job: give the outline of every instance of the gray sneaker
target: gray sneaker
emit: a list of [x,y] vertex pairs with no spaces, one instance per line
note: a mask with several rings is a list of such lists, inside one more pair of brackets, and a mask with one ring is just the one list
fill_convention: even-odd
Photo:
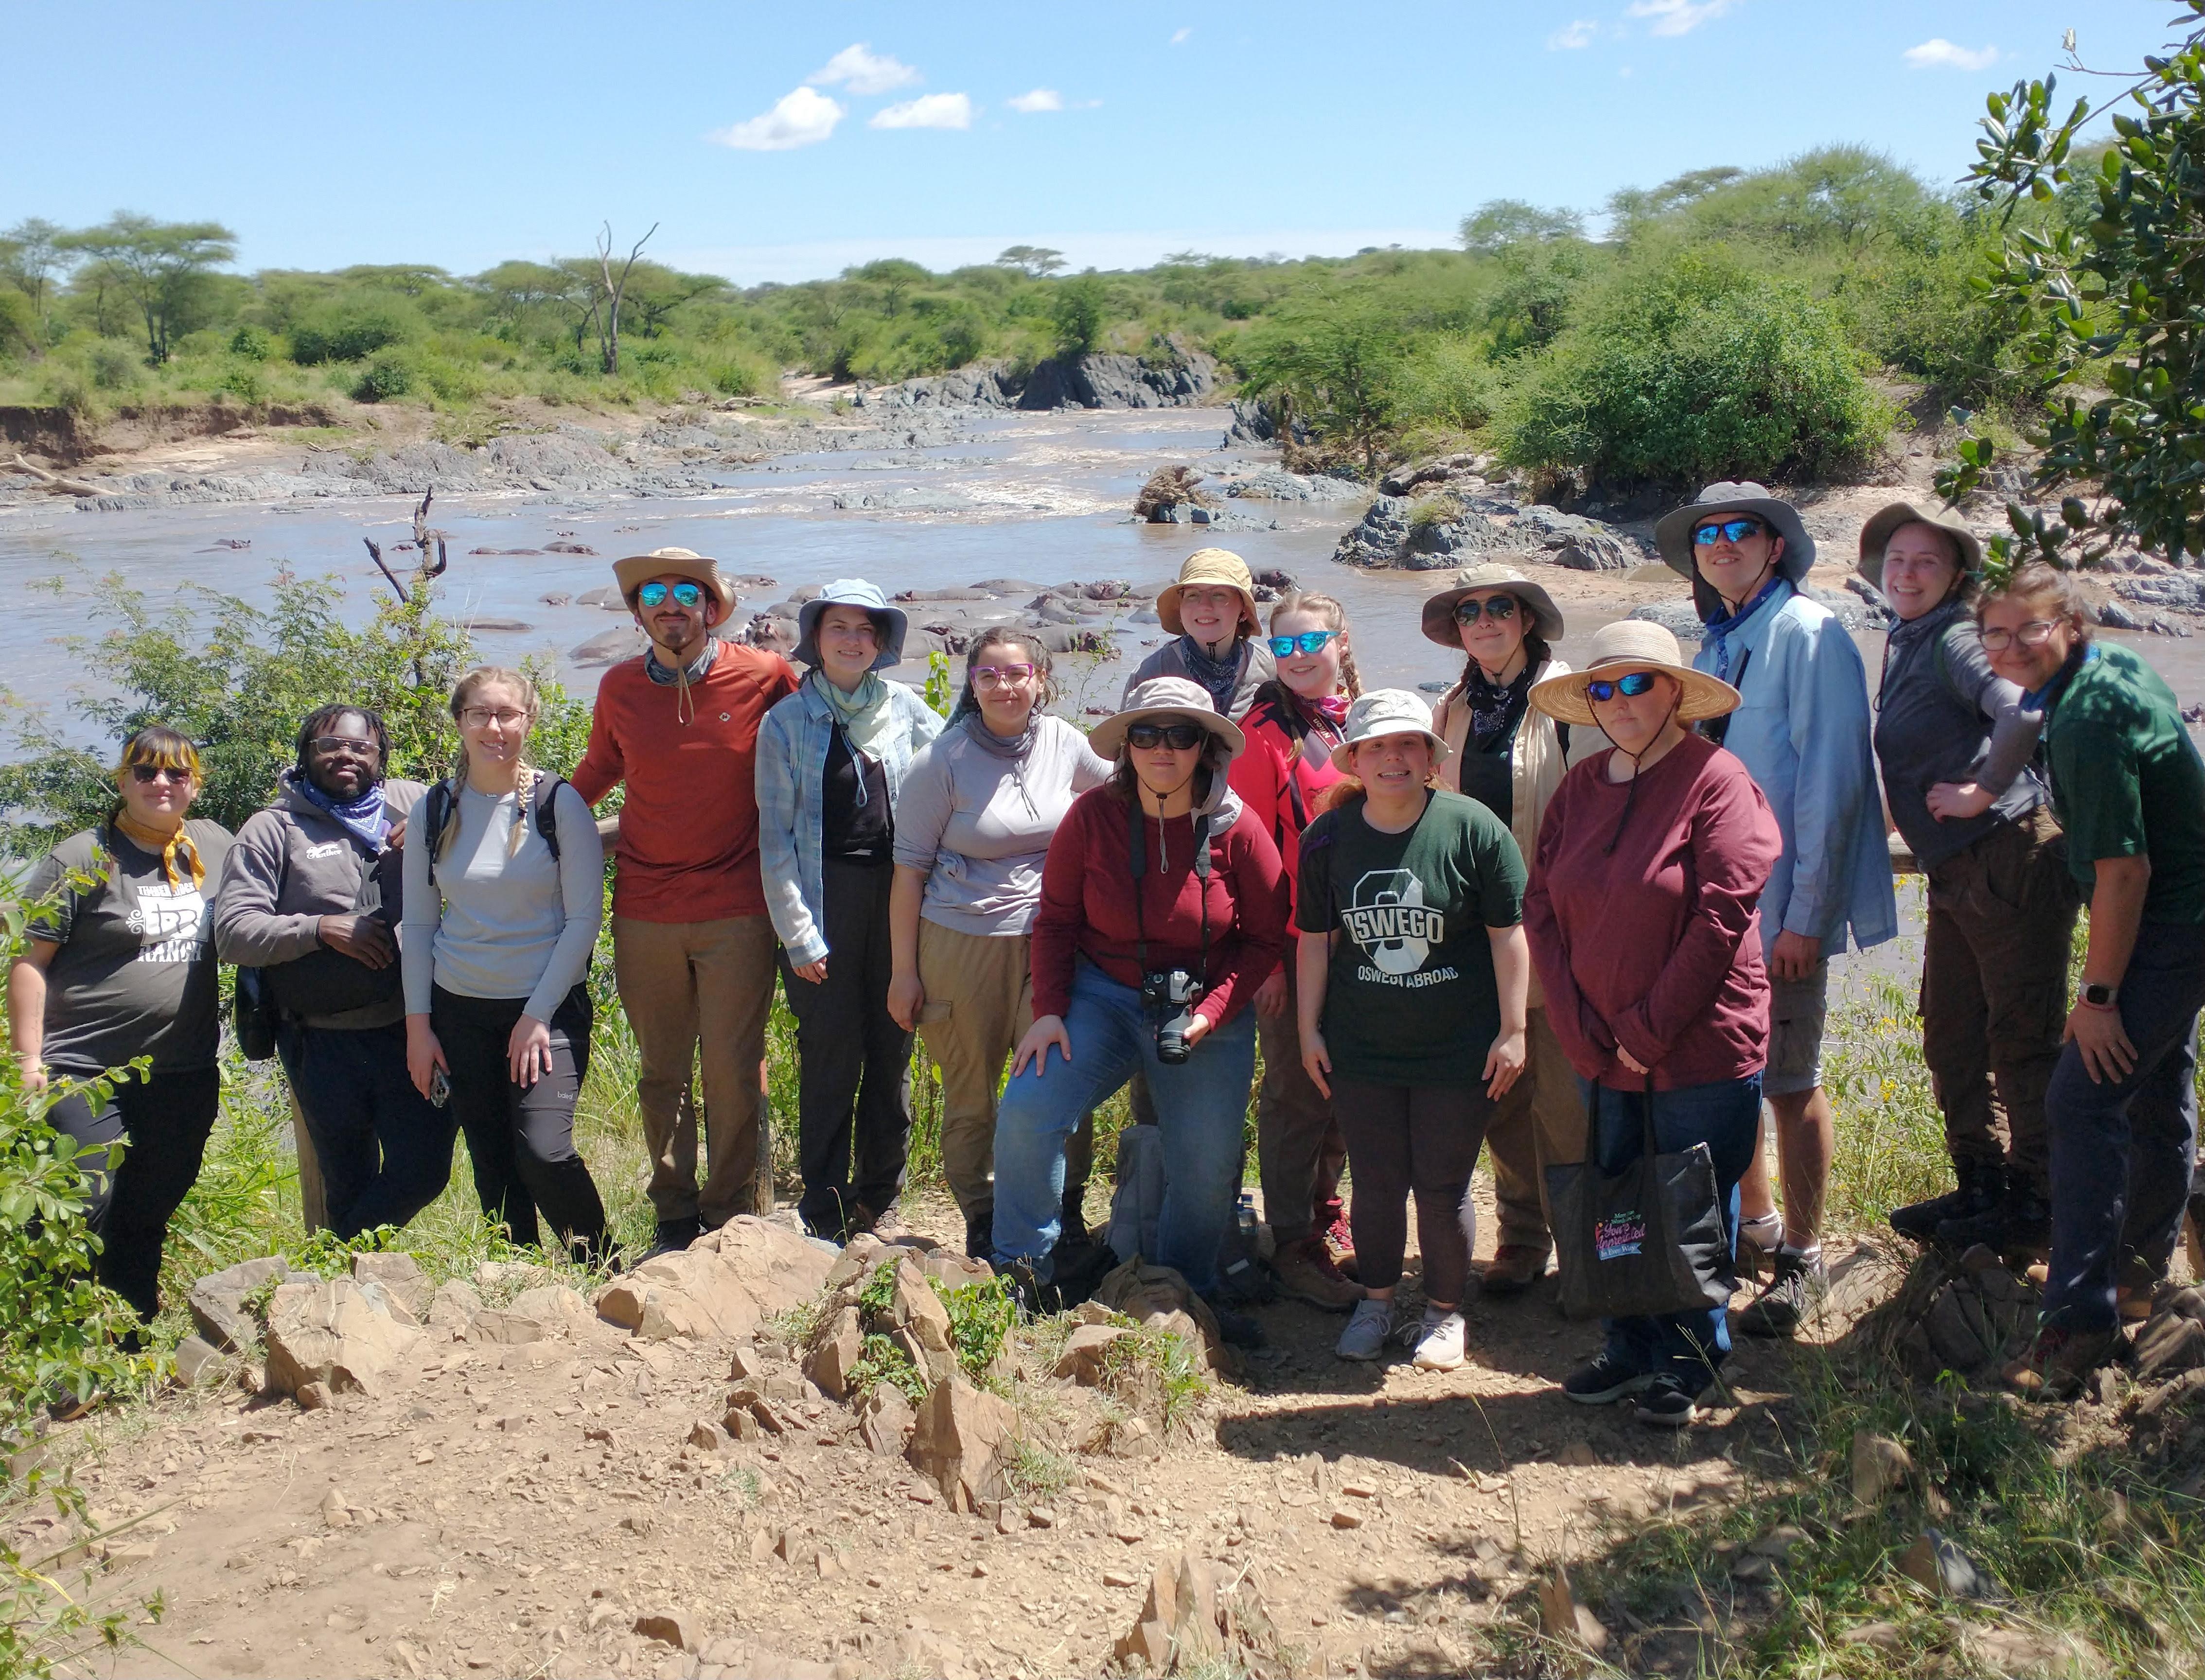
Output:
[[1358,1303],[1335,1346],[1336,1356],[1344,1359],[1369,1362],[1381,1359],[1393,1325],[1393,1302],[1367,1298]]
[[1758,1337],[1776,1338],[1791,1336],[1827,1291],[1827,1275],[1820,1256],[1804,1256],[1780,1250],[1774,1257],[1772,1278],[1756,1299],[1732,1317],[1732,1327],[1737,1332]]

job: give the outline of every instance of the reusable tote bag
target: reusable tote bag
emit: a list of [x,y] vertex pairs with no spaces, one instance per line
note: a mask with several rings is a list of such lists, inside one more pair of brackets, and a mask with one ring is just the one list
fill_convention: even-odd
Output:
[[1732,1256],[1718,1199],[1711,1153],[1703,1142],[1679,1153],[1657,1154],[1654,1119],[1655,1095],[1649,1077],[1643,1095],[1643,1131],[1641,1154],[1614,1177],[1603,1176],[1596,1161],[1548,1166],[1544,1172],[1554,1217],[1563,1310],[1572,1318],[1614,1318],[1702,1311],[1726,1304],[1735,1285]]

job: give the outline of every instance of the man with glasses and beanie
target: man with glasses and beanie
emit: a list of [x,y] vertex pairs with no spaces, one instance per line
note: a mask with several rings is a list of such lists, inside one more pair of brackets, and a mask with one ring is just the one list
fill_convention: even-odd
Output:
[[1762,1091],[1775,1117],[1784,1208],[1780,1226],[1759,1150],[1741,1185],[1740,1241],[1774,1256],[1770,1282],[1735,1320],[1745,1333],[1781,1337],[1795,1331],[1823,1276],[1818,1235],[1834,1149],[1834,1122],[1820,1073],[1830,958],[1851,944],[1864,950],[1896,935],[1897,911],[1871,743],[1864,662],[1841,620],[1800,590],[1816,552],[1795,509],[1756,483],[1719,482],[1657,522],[1655,537],[1665,561],[1691,581],[1704,634],[1693,665],[1740,692],[1737,711],[1703,727],[1745,765],[1774,812],[1784,844],[1759,904],[1770,987],[1770,1033]]
[[[638,1099],[651,1163],[650,1187],[659,1249],[679,1248],[734,1216],[772,1208],[759,1072],[777,964],[760,871],[755,775],[758,727],[767,710],[798,686],[794,672],[780,656],[720,638],[737,598],[713,559],[670,546],[615,562],[617,585],[651,645],[644,654],[607,670],[598,689],[588,746],[571,780],[591,805],[625,784],[612,906],[615,982],[640,1054]],[[701,1060],[706,1173],[700,1190],[697,1178],[698,1118],[688,1101],[692,1067]]]
[[276,1047],[320,1167],[329,1227],[342,1238],[383,1226],[401,1226],[441,1193],[449,1176],[457,1121],[415,1088],[408,1075],[396,929],[401,911],[401,855],[390,839],[425,792],[422,783],[388,776],[390,742],[383,719],[369,709],[340,703],[318,709],[299,727],[296,764],[282,774],[278,800],[245,822],[228,854],[213,905],[213,938],[221,959],[256,970],[277,1018]]

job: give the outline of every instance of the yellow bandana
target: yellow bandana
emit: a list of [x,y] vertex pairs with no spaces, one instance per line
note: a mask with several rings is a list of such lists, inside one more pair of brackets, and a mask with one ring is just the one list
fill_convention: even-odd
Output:
[[165,834],[135,822],[126,811],[115,816],[114,827],[126,838],[146,851],[161,857],[170,886],[181,888],[184,884],[178,864],[179,857],[189,870],[193,889],[204,887],[205,867],[194,846],[181,824],[173,834]]

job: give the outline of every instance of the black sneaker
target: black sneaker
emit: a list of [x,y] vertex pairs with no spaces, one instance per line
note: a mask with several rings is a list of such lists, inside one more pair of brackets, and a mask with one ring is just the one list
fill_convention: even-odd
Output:
[[1981,1244],[2003,1255],[2017,1250],[2048,1247],[2051,1236],[2050,1210],[2045,1196],[2036,1187],[2018,1180],[2008,1182],[2004,1196],[1992,1207],[1966,1218],[1948,1220],[1937,1228],[1936,1239],[1940,1244],[1958,1253]]
[[1675,1429],[1688,1427],[1698,1415],[1696,1401],[1674,1374],[1666,1372],[1655,1376],[1638,1398],[1634,1412],[1637,1421],[1650,1427]]
[[1235,1310],[1225,1305],[1215,1297],[1204,1297],[1217,1322],[1221,1339],[1229,1345],[1246,1350],[1258,1350],[1267,1345],[1264,1333],[1257,1319],[1251,1315]]
[[704,1233],[701,1220],[694,1215],[685,1219],[662,1220],[657,1222],[652,1245],[644,1257],[647,1259],[668,1253],[685,1250]]
[[1941,1196],[1892,1210],[1887,1221],[1896,1234],[1915,1242],[1944,1241],[1940,1227],[1948,1221],[1976,1218],[1996,1208],[2006,1189],[2003,1166],[1985,1162],[1958,1163],[1958,1187]]
[[1580,1404],[1600,1405],[1643,1392],[1656,1380],[1654,1374],[1633,1369],[1604,1351],[1569,1375],[1561,1386],[1566,1398]]
[[1738,1333],[1765,1338],[1781,1338],[1793,1334],[1825,1286],[1826,1275],[1819,1254],[1809,1258],[1780,1249],[1774,1259],[1772,1279],[1747,1307],[1732,1315],[1732,1325]]

